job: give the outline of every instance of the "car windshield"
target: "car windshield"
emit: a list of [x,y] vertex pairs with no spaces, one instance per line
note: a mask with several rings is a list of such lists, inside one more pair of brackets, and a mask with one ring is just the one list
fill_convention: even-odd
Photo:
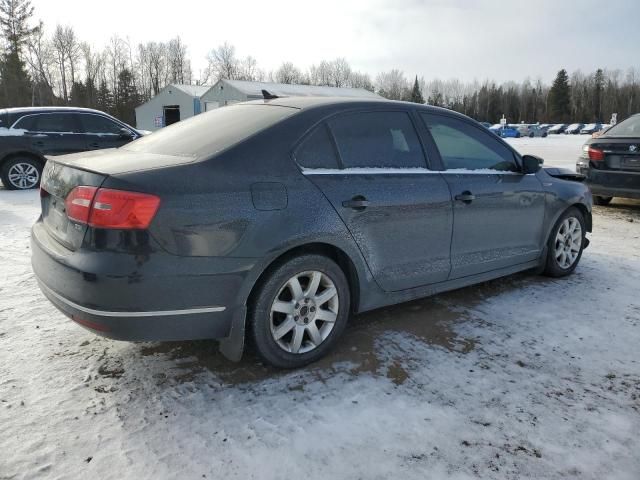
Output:
[[611,137],[631,137],[640,138],[640,115],[635,115],[613,126],[606,131],[606,136]]
[[177,123],[128,144],[121,148],[130,151],[179,156],[189,156],[198,158],[215,154],[288,117],[300,110],[294,108],[270,105],[234,105],[219,108]]

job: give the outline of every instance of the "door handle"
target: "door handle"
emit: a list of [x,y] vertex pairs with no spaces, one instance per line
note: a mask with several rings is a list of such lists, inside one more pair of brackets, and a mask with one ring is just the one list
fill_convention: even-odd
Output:
[[89,144],[89,148],[93,148],[96,149],[100,148],[100,145],[96,142],[94,142]]
[[467,204],[471,203],[476,197],[469,191],[465,191],[460,194],[455,196],[455,200],[460,201]]
[[363,210],[371,204],[364,196],[358,195],[351,198],[353,199],[347,200],[342,202],[343,207],[350,208],[356,210]]
[[44,142],[42,141],[37,141],[32,144],[37,147],[42,147],[44,146]]

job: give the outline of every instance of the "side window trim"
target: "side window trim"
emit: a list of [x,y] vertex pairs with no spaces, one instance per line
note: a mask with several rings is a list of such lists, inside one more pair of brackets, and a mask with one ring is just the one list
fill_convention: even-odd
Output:
[[337,159],[338,167],[339,170],[344,170],[345,168],[341,153],[338,147],[336,139],[333,131],[327,119],[322,121],[322,122],[326,130],[331,141],[332,147]]

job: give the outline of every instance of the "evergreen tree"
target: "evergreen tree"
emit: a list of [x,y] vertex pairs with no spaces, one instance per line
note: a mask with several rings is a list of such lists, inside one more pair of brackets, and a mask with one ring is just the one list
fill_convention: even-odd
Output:
[[604,89],[605,82],[604,73],[602,69],[597,69],[594,75],[594,97],[593,95],[594,109],[595,121],[599,122],[603,121],[602,116],[602,93]]
[[566,69],[561,69],[558,73],[549,92],[549,101],[552,118],[556,121],[564,122],[568,121],[571,112],[570,108],[571,104],[569,78]]
[[417,76],[416,76],[409,100],[410,101],[414,103],[424,104],[425,102],[421,91],[419,85]]
[[96,98],[96,107],[100,110],[109,113],[114,113],[114,105],[113,96],[107,85],[107,81],[103,79],[100,83]]
[[70,98],[70,104],[73,106],[84,107],[88,106],[87,94],[87,90],[84,84],[80,81],[78,82],[74,82],[71,89]]
[[21,57],[23,47],[34,30],[28,24],[33,14],[33,8],[29,0],[0,0],[0,32],[7,45],[7,49],[2,58],[0,69],[0,104],[7,106],[24,106],[32,104],[34,92],[24,62]]
[[115,106],[115,116],[121,120],[129,124],[135,124],[135,109],[140,103],[140,97],[135,86],[131,72],[126,68],[121,70],[118,76],[118,89],[119,95],[117,103]]

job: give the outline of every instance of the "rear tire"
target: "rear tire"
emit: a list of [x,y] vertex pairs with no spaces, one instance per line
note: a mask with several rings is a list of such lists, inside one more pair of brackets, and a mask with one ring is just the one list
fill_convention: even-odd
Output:
[[562,277],[571,274],[577,266],[581,258],[585,243],[586,227],[584,217],[581,211],[575,207],[571,207],[562,214],[554,226],[547,242],[547,256],[545,268],[543,272],[545,275],[553,277]]
[[535,136],[533,132],[529,134],[530,139],[531,138],[535,138],[533,137]]
[[339,266],[329,258],[315,254],[306,254],[289,259],[272,269],[260,284],[250,307],[248,321],[249,329],[248,336],[258,356],[265,362],[275,367],[288,369],[302,367],[323,357],[336,343],[345,328],[350,310],[350,290],[345,274]]
[[606,206],[610,204],[613,198],[614,197],[610,197],[594,195],[593,198],[593,202],[595,205],[602,206]]
[[4,162],[0,170],[0,179],[7,190],[26,190],[38,187],[42,176],[43,166],[41,162],[35,158],[27,156],[16,156]]

